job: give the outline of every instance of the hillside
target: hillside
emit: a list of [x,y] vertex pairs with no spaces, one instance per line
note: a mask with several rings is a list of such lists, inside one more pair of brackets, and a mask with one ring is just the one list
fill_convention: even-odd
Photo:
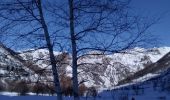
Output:
[[129,76],[126,78],[120,81],[119,80],[119,85],[122,84],[128,83],[134,80],[139,78],[144,77],[149,74],[152,76],[155,76],[153,75],[158,74],[162,72],[163,71],[168,70],[166,69],[170,68],[170,52],[168,53],[156,62],[149,65],[143,69],[140,70],[133,74],[134,75]]
[[102,92],[98,94],[103,98],[109,100],[132,100],[130,99],[134,98],[134,100],[169,100],[170,98],[170,68],[166,69],[168,70],[165,70],[158,74],[154,76],[148,76],[148,79],[143,80],[143,78],[139,78],[138,81],[133,81],[133,82],[118,86],[113,88],[114,89],[102,91]]
[[[92,55],[81,57],[78,61],[79,66],[78,70],[79,72],[78,79],[79,77],[79,82],[84,82],[84,84],[88,87],[94,86],[101,89],[104,88],[111,88],[114,86],[116,86],[119,81],[126,78],[127,76],[131,76],[132,75],[140,70],[147,68],[149,69],[152,68],[151,66],[167,53],[170,51],[170,47],[162,47],[158,48],[154,48],[148,49],[140,48],[136,48],[125,51],[127,53],[118,53],[107,55],[99,55],[101,56]],[[17,72],[19,67],[21,69],[26,73],[27,77],[26,79],[23,75],[25,74],[20,74],[20,79],[24,79],[28,81],[33,83],[38,81],[40,82],[47,83],[52,81],[52,76],[51,67],[49,61],[48,50],[44,49],[23,51],[16,53],[3,45],[4,46],[0,46],[1,60],[0,62],[1,64],[0,72],[3,79],[6,79],[5,75],[10,72],[15,74],[17,73],[13,70],[9,70],[9,68],[16,69]],[[57,65],[59,66],[58,70],[60,75],[65,75],[69,77],[72,77],[71,60],[72,59],[69,53],[61,52],[54,52],[55,55],[58,62]],[[4,55],[8,55],[6,59]],[[92,53],[97,53],[95,52],[89,52]],[[18,65],[19,66],[14,66],[14,65]]]
[[[170,47],[163,47],[159,48],[154,48],[148,49],[140,48],[136,48],[129,50],[126,51],[126,53],[117,53],[109,55],[102,55],[98,56],[92,55],[83,57],[78,60],[78,64],[80,65],[78,69],[79,73],[79,80],[80,82],[84,81],[86,86],[91,87],[89,86],[94,86],[100,88],[109,88],[114,86],[121,80],[127,77],[128,76],[132,75],[138,71],[145,68],[150,68],[149,64],[150,65],[156,62],[167,53],[170,51]],[[22,59],[28,60],[36,65],[41,68],[47,70],[47,74],[48,72],[50,76],[51,71],[50,73],[51,66],[49,66],[49,61],[48,51],[44,49],[34,51],[21,53],[19,54],[24,58]],[[57,65],[61,67],[58,68],[60,74],[65,74],[70,77],[71,77],[72,70],[70,65],[71,63],[71,57],[69,53],[54,52],[58,61]],[[95,52],[89,52],[92,53],[97,53]]]

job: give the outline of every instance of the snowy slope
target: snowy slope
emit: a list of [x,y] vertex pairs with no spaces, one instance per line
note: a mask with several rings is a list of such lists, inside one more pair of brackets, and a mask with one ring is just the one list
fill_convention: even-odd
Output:
[[[80,64],[78,71],[80,72],[79,77],[79,81],[88,81],[84,83],[87,87],[94,86],[101,88],[109,88],[115,86],[118,82],[119,81],[130,75],[131,75],[136,72],[155,62],[165,55],[167,53],[170,51],[170,47],[164,47],[147,49],[141,48],[136,47],[136,48],[128,50],[126,50],[126,53],[118,53],[107,55],[97,56],[93,55],[82,57],[82,58],[78,60],[78,64]],[[28,52],[25,51],[23,54],[21,51],[20,57],[21,55],[24,59],[29,60],[37,65],[41,68],[43,68],[49,70],[49,74],[50,72],[51,66],[49,66],[49,61],[48,50],[43,49],[39,49],[39,50]],[[64,54],[60,52],[54,52],[55,56],[56,54],[56,59],[62,60],[62,62],[66,63],[65,65],[59,68],[59,71],[66,74],[71,77],[72,75],[71,60],[71,56],[68,54],[65,55],[68,56],[63,58],[65,59],[61,59],[60,55]],[[89,52],[92,53],[97,53],[95,52]]]
[[144,80],[142,78],[135,82],[130,83],[115,87],[113,89],[109,90],[102,91],[102,92],[98,94],[103,98],[110,100],[112,99],[117,100],[131,100],[133,97],[136,100],[170,100],[170,68],[167,70],[162,72],[158,75],[152,76],[147,76],[148,79]]
[[30,70],[25,67],[24,69],[23,63],[15,57],[16,56],[11,55],[12,51],[8,51],[6,47],[2,44],[0,44],[0,76],[3,77],[8,78],[12,78],[14,79],[20,75],[21,75],[25,76],[22,74],[26,73],[24,74],[28,74],[26,70]]
[[[90,79],[91,81],[86,84],[91,86],[93,85],[99,87],[105,87],[107,88],[112,87],[118,83],[118,81],[119,81],[132,74],[142,69],[151,64],[156,62],[167,53],[170,51],[170,48],[168,47],[163,47],[161,48],[156,48],[148,49],[140,48],[136,48],[129,50],[125,51],[128,52],[123,54],[121,53],[117,53],[110,55],[106,55],[98,57],[99,56],[88,56],[83,58],[79,60],[79,63],[92,63],[93,65],[90,64],[90,65],[87,64],[83,66],[79,69],[82,73],[79,75],[84,79]],[[96,78],[97,76],[97,80]]]
[[27,61],[24,61],[22,57],[17,54],[17,53],[6,47],[2,44],[0,44],[0,79],[1,77],[0,84],[0,92],[2,88],[9,89],[9,87],[10,87],[12,83],[19,81],[30,81],[34,82],[38,80],[39,79],[44,80],[49,78],[48,76],[48,78],[42,75],[40,79],[38,76],[39,76],[37,72],[36,74],[35,71],[30,68],[30,66]]

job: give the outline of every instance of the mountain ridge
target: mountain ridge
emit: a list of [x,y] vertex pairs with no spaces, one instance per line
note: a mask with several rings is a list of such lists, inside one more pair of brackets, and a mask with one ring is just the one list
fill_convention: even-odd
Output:
[[[167,53],[170,51],[170,47],[153,48],[147,49],[137,47],[129,50],[126,50],[126,53],[116,53],[108,55],[95,56],[95,55],[88,56],[81,58],[78,62],[78,64],[85,63],[91,63],[89,64],[85,64],[81,65],[78,69],[79,73],[79,82],[85,81],[85,85],[88,87],[94,86],[98,88],[110,88],[116,85],[121,80],[131,75],[140,70],[145,68],[147,66],[156,62],[161,58]],[[28,50],[29,52],[23,51],[25,52],[19,51],[21,52],[17,53],[14,52],[12,56],[18,57],[20,60],[20,62],[27,61],[27,63],[22,64],[29,69],[34,70],[33,72],[29,72],[29,70],[27,70],[30,75],[30,81],[32,77],[32,76],[36,76],[39,74],[35,72],[41,70],[45,70],[44,76],[43,74],[42,76],[42,80],[44,79],[48,80],[52,80],[51,67],[50,65],[49,67],[49,59],[48,50],[44,49],[40,49],[33,51]],[[63,73],[70,77],[72,77],[72,69],[70,65],[71,63],[71,59],[72,59],[69,53],[59,52],[54,51],[54,53],[57,59],[62,61],[58,63],[61,67],[57,69],[60,71],[60,74]],[[32,67],[28,67],[30,63],[34,65]],[[10,51],[10,49],[5,49],[6,51]],[[4,54],[3,50],[1,53]],[[35,79],[32,80],[36,80],[36,77]]]
[[[80,66],[78,70],[78,71],[82,73],[79,74],[79,81],[87,80],[87,82],[85,84],[88,86],[92,86],[101,87],[99,86],[106,87],[111,87],[117,84],[120,79],[122,79],[123,76],[128,76],[127,73],[130,74],[134,73],[139,70],[144,68],[148,64],[154,63],[162,57],[168,52],[170,51],[170,47],[163,47],[161,48],[156,48],[148,49],[140,48],[136,48],[129,50],[126,51],[127,53],[120,54],[122,53],[117,53],[109,55],[97,56],[93,55],[84,57],[79,60],[78,63],[78,64],[85,63],[91,63],[89,64],[83,64],[83,66]],[[41,49],[32,53],[29,52],[28,54],[33,56],[31,57],[34,59],[41,57],[40,56],[45,59],[48,59],[48,56],[44,56],[48,54],[48,51],[46,50]],[[67,63],[65,66],[65,74],[66,72],[68,76],[72,77],[71,72],[72,74],[72,69],[70,65],[71,61],[71,57],[70,57],[69,53],[65,54],[69,57],[67,59]],[[45,68],[46,64],[42,64],[42,62],[41,61],[36,64],[38,65],[44,68]],[[56,56],[62,54],[61,52],[54,52]],[[20,55],[23,56],[24,58],[24,55]],[[122,75],[119,74],[121,73]]]

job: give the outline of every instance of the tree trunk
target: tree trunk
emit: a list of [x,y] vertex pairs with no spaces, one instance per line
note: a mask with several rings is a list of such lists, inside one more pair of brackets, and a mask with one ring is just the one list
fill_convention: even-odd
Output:
[[74,0],[69,0],[69,4],[70,16],[70,31],[71,39],[72,53],[72,69],[73,73],[72,71],[73,75],[73,90],[74,100],[79,100],[78,88],[78,84],[77,71],[77,51],[76,47],[77,43],[76,45],[76,39],[74,29],[74,10],[73,6],[74,8],[73,1]]
[[52,46],[48,30],[48,28],[45,21],[43,14],[41,3],[41,0],[38,0],[38,8],[40,16],[41,22],[43,29],[46,41],[50,56],[50,63],[51,61],[53,75],[55,87],[56,87],[57,96],[57,100],[62,100],[62,91],[61,90],[59,78],[57,70],[56,61],[53,51],[53,46]]

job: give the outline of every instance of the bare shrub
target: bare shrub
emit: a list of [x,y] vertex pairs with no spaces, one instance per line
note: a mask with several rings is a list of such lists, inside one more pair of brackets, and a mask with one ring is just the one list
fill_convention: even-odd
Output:
[[26,95],[26,94],[29,90],[29,88],[26,82],[27,81],[18,81],[17,83],[16,81],[16,85],[15,83],[13,90],[14,88],[14,91],[19,93],[19,95]]
[[84,96],[86,91],[89,89],[84,85],[86,84],[81,84],[79,87],[79,94],[80,96]]
[[53,85],[47,85],[48,89],[48,93],[52,95],[52,96],[56,93],[55,86]]
[[97,91],[95,87],[93,86],[89,88],[88,88],[86,96],[88,97],[88,96],[92,97],[96,97],[97,95]]
[[40,93],[43,94],[47,92],[47,89],[46,89],[44,84],[42,83],[38,83],[34,85],[32,91],[36,93],[38,96]]
[[63,75],[62,75],[60,80],[62,91],[65,96],[72,96],[73,91],[72,86],[72,82],[71,77],[70,77]]

